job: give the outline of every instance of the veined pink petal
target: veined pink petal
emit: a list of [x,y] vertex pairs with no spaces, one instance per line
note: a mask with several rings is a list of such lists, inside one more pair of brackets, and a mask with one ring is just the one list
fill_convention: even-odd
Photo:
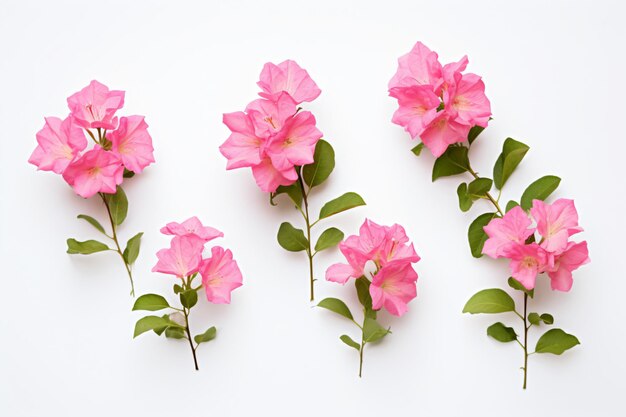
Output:
[[548,273],[548,275],[551,280],[551,286],[553,290],[568,291],[571,289],[573,283],[572,272],[590,261],[588,254],[587,242],[585,241],[579,243],[569,242],[566,249],[560,255],[556,256],[554,266]]
[[510,258],[510,268],[512,277],[521,283],[526,289],[530,290],[534,288],[537,275],[547,270],[548,266],[548,256],[544,249],[534,242],[530,244],[516,244],[509,249],[508,254]]
[[517,206],[508,212],[501,218],[495,218],[490,221],[488,225],[484,227],[484,231],[489,237],[484,245],[482,253],[494,258],[508,257],[510,249],[519,244],[523,243],[534,233],[535,229],[530,227],[532,223],[530,219],[521,207]]
[[85,153],[79,158],[70,164],[64,171],[63,176],[67,183],[72,186],[77,194],[84,198],[88,198],[100,192],[112,194],[116,192],[117,186],[123,182],[123,167],[121,159],[115,154],[104,150],[99,145],[95,145],[93,149]]
[[539,200],[533,200],[533,206],[530,211],[537,224],[537,230],[543,238],[541,245],[546,251],[557,254],[565,250],[568,244],[568,238],[574,234],[581,232],[583,229],[578,226],[578,215],[573,200],[565,199],[559,199],[551,204],[547,204],[543,201]]
[[306,70],[302,69],[295,61],[287,60],[277,65],[270,63],[266,63],[263,68],[258,85],[263,91],[258,95],[274,101],[281,92],[287,92],[297,104],[307,101],[312,101],[320,95],[321,91],[309,75]]
[[491,113],[490,103],[485,94],[485,84],[477,74],[469,74],[459,75],[455,84],[451,84],[444,94],[444,102],[446,106],[455,110],[457,114],[457,121],[470,125],[487,126]]
[[117,129],[107,133],[106,138],[112,142],[112,151],[118,154],[127,169],[136,173],[141,173],[145,167],[154,162],[152,139],[147,130],[148,126],[143,116],[120,117],[119,125]]
[[190,234],[182,236],[176,236],[172,239],[170,248],[161,250],[157,252],[158,262],[152,269],[153,272],[158,272],[166,274],[174,275],[181,278],[191,275],[197,272],[202,260],[202,254],[204,247],[204,241],[196,235]]
[[288,169],[296,165],[300,166],[312,163],[315,149],[317,143],[322,136],[322,132],[317,129],[315,117],[309,111],[302,111],[286,121],[285,124],[277,134],[267,142],[266,152],[271,159],[274,166],[279,170],[283,170]]
[[257,184],[262,191],[267,192],[275,192],[277,188],[281,185],[287,186],[293,184],[297,179],[297,174],[294,167],[292,166],[284,170],[279,170],[271,164],[272,162],[269,157],[265,157],[259,164],[252,167],[253,175]]
[[45,125],[36,135],[38,145],[29,159],[29,163],[35,165],[41,170],[48,171],[52,171],[58,174],[62,174],[70,163],[87,147],[87,141],[81,128],[74,123],[73,119],[69,117],[64,120],[54,117],[49,117],[45,119]]
[[325,276],[326,280],[337,283],[344,284],[351,278],[359,278],[361,274],[356,273],[354,269],[351,265],[341,263],[337,263],[330,266],[327,270]]
[[390,81],[388,86],[390,90],[395,87],[406,87],[414,85],[429,85],[433,86],[433,91],[442,81],[442,67],[438,60],[438,55],[420,42],[417,42],[410,52],[398,59],[398,68],[395,74]]
[[228,139],[219,148],[222,155],[228,159],[227,166],[227,170],[245,167],[251,167],[261,163],[261,150],[264,140],[256,135],[255,129],[251,119],[248,115],[243,112],[236,112],[234,113],[228,113],[223,115],[223,122],[232,132]]
[[285,124],[287,120],[291,119],[295,114],[297,110],[296,104],[289,94],[282,92],[277,97],[275,101],[264,99],[257,99],[248,104],[245,111],[251,119],[255,128],[255,132],[257,137],[267,138],[281,130]]
[[455,117],[448,113],[448,110],[441,110],[435,117],[426,127],[420,137],[425,145],[435,157],[439,157],[445,152],[449,145],[465,141],[471,127],[470,125],[462,124],[455,120]]
[[161,228],[161,233],[168,235],[182,236],[190,234],[195,235],[202,239],[205,243],[219,237],[223,237],[223,233],[216,229],[203,225],[199,219],[195,216],[194,216],[181,223],[173,222],[168,223],[165,227]]
[[423,85],[417,85],[408,87],[396,87],[390,90],[390,95],[398,100],[399,107],[393,115],[392,122],[401,126],[414,138],[419,137],[436,116],[440,101],[433,91],[431,86]]
[[72,116],[78,125],[87,129],[92,128],[101,128],[109,130],[117,128],[117,117],[114,117],[116,111],[123,107],[125,91],[111,91],[104,85],[93,79],[89,85],[78,92],[70,96],[67,101]]
[[208,301],[218,304],[229,304],[231,300],[231,292],[242,285],[242,275],[236,261],[233,260],[232,252],[229,250],[225,250],[221,247],[217,246],[212,248],[212,255],[210,258],[203,260],[199,270]]
[[378,310],[384,306],[392,315],[401,316],[408,311],[407,303],[416,297],[416,283],[418,276],[410,263],[395,263],[382,267],[374,276],[370,288],[370,294],[372,297],[373,309]]

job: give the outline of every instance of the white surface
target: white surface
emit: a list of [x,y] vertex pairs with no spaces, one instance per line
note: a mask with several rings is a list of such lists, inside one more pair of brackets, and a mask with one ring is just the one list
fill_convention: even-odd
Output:
[[[623,413],[625,318],[623,300],[626,284],[622,268],[624,224],[623,130],[625,83],[623,7],[617,2],[488,2],[364,2],[312,1],[302,6],[293,1],[205,2],[32,2],[3,0],[0,6],[0,120],[2,143],[0,154],[0,252],[4,285],[0,298],[0,416],[210,415],[214,416],[413,415],[514,416],[545,415],[617,415]],[[489,174],[504,138],[510,135],[531,145],[531,151],[510,181],[503,199],[518,198],[527,183],[549,172],[564,178],[557,195],[575,198],[593,262],[576,273],[571,293],[551,292],[543,277],[532,310],[553,312],[558,326],[579,336],[583,345],[562,356],[532,356],[529,365],[529,390],[521,391],[521,349],[489,340],[484,329],[495,320],[517,321],[513,316],[481,317],[460,314],[464,302],[478,289],[506,285],[506,263],[471,258],[466,243],[466,226],[485,206],[463,215],[457,207],[455,190],[460,178],[430,182],[431,157],[414,158],[408,136],[389,121],[396,105],[385,93],[397,60],[419,39],[438,52],[444,63],[469,54],[469,70],[483,75],[495,118],[472,152],[476,168]],[[256,81],[263,62],[295,58],[324,90],[321,97],[306,107],[315,113],[319,126],[336,149],[337,167],[330,180],[313,198],[313,207],[348,190],[360,192],[369,205],[326,222],[353,234],[365,216],[382,223],[403,223],[420,253],[418,295],[405,318],[388,320],[395,332],[381,344],[367,349],[363,380],[356,377],[357,354],[340,343],[338,335],[353,331],[349,322],[308,305],[305,255],[285,253],[274,240],[279,223],[285,220],[300,221],[286,203],[272,209],[245,169],[227,173],[217,147],[228,135],[220,113],[242,109],[257,93]],[[126,185],[131,211],[120,232],[125,239],[144,230],[143,248],[135,269],[138,293],[170,291],[172,278],[149,272],[157,250],[169,242],[157,232],[164,223],[194,215],[225,232],[224,245],[232,248],[244,274],[245,286],[235,292],[231,306],[201,305],[192,320],[196,330],[216,324],[219,338],[199,349],[200,372],[194,372],[187,345],[148,334],[132,341],[132,328],[140,314],[132,313],[127,278],[115,254],[81,257],[64,254],[66,237],[95,238],[97,233],[74,217],[81,212],[103,217],[99,203],[76,198],[60,178],[26,164],[45,115],[66,115],[65,98],[94,78],[128,94],[123,114],[145,114],[154,140],[157,163]],[[353,288],[318,281],[318,296],[350,297]],[[317,258],[317,276],[340,255],[333,252]]]

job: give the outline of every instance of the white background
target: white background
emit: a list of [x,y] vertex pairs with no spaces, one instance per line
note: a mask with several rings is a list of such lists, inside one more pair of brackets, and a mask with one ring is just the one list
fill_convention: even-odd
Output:
[[[213,2],[32,2],[3,0],[0,7],[0,187],[0,253],[4,286],[0,296],[0,416],[170,415],[275,416],[463,415],[468,416],[623,415],[625,321],[623,256],[624,154],[625,75],[623,9],[617,2],[445,2],[284,1]],[[438,52],[445,63],[469,54],[471,71],[483,75],[495,118],[471,151],[475,168],[489,176],[503,139],[510,136],[530,144],[531,150],[508,184],[502,200],[517,199],[528,183],[546,173],[564,178],[556,196],[575,198],[593,262],[577,272],[571,293],[552,292],[543,276],[530,309],[554,314],[558,326],[578,336],[583,344],[562,356],[531,356],[528,391],[522,392],[522,352],[515,344],[501,345],[485,336],[486,326],[497,320],[518,324],[515,316],[480,317],[460,314],[465,301],[480,288],[506,287],[507,267],[504,262],[471,258],[466,240],[467,224],[489,206],[478,204],[471,213],[460,213],[454,193],[460,177],[430,183],[431,155],[416,158],[408,151],[413,145],[403,131],[389,121],[396,105],[386,94],[386,83],[395,71],[397,59],[419,39]],[[218,147],[228,135],[220,114],[239,110],[256,97],[258,74],[265,61],[279,62],[287,58],[298,60],[324,91],[317,101],[306,105],[337,152],[337,166],[330,180],[313,195],[313,212],[325,201],[347,191],[358,191],[369,204],[324,222],[354,234],[365,216],[383,224],[402,223],[423,259],[419,264],[418,298],[410,304],[410,312],[400,319],[381,314],[394,333],[378,345],[366,348],[364,378],[357,379],[357,354],[337,339],[342,332],[356,336],[352,324],[326,311],[313,309],[308,301],[306,256],[283,251],[274,240],[278,226],[283,220],[301,221],[287,203],[271,208],[247,170],[227,172]],[[45,116],[66,116],[65,98],[94,79],[127,92],[123,115],[145,114],[154,140],[156,163],[125,186],[131,204],[128,219],[119,231],[124,239],[144,230],[143,247],[135,268],[137,292],[170,292],[173,278],[150,272],[157,250],[169,243],[157,230],[165,223],[195,215],[226,233],[221,243],[234,250],[246,283],[234,293],[231,306],[201,304],[191,319],[196,332],[216,324],[219,338],[199,349],[200,372],[194,372],[187,344],[146,334],[133,341],[134,314],[124,267],[114,253],[83,257],[66,255],[65,238],[96,238],[98,233],[75,217],[82,212],[104,219],[100,202],[80,200],[56,174],[38,172],[27,161]],[[338,295],[356,307],[353,287],[318,281],[318,297]],[[334,250],[317,258],[317,277],[341,256]]]

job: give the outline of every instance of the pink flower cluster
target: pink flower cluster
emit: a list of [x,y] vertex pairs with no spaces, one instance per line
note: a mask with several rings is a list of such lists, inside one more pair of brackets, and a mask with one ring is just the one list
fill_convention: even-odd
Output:
[[237,264],[230,250],[217,246],[211,248],[211,256],[203,259],[203,253],[206,243],[218,237],[222,237],[223,233],[211,227],[203,226],[198,217],[192,217],[182,223],[169,223],[161,229],[161,233],[174,236],[171,241],[170,248],[161,250],[157,252],[158,261],[151,271],[174,275],[183,278],[199,273],[202,277],[202,281],[208,301],[218,304],[230,304],[232,290],[242,286],[242,276]]
[[[553,290],[569,291],[573,283],[572,272],[590,261],[586,241],[576,243],[568,240],[571,236],[584,230],[578,226],[578,215],[573,200],[565,199],[558,199],[552,205],[540,200],[534,200],[530,213],[535,222],[535,227],[531,227],[533,223],[528,214],[519,206],[514,207],[501,218],[495,218],[483,229],[489,237],[483,248],[483,253],[493,258],[509,258],[511,275],[529,290],[534,288],[537,275],[546,272],[551,280],[551,286]],[[541,239],[528,239],[534,236],[536,231]]]
[[227,169],[250,167],[258,186],[265,192],[274,192],[281,185],[285,186],[293,184],[299,178],[295,167],[312,163],[315,147],[322,134],[317,128],[315,118],[309,111],[300,111],[298,104],[311,101],[318,97],[321,91],[305,70],[298,66],[296,62],[288,60],[278,64],[266,63],[260,75],[259,87],[263,90],[258,94],[263,98],[252,101],[243,112],[228,113],[223,115],[223,122],[232,132],[228,139],[220,146],[220,151],[228,160]]
[[409,53],[399,58],[397,71],[389,83],[389,95],[397,99],[400,108],[393,114],[392,122],[401,126],[414,138],[419,137],[435,157],[440,157],[451,144],[465,141],[471,128],[475,126],[486,127],[491,115],[490,103],[485,94],[485,86],[480,76],[470,73],[462,74],[469,62],[466,55],[460,61],[443,65],[439,62],[437,54],[418,41]]
[[[89,85],[66,99],[71,113],[63,120],[56,117],[45,117],[45,125],[36,135],[38,145],[30,157],[29,162],[37,166],[39,170],[52,171],[63,176],[65,180],[81,197],[88,198],[98,193],[115,193],[117,186],[123,182],[124,168],[135,173],[139,173],[154,161],[152,140],[147,130],[148,126],[142,116],[131,116],[118,118],[115,114],[123,106],[125,93],[121,91],[111,91],[104,85],[94,80]],[[83,153],[87,147],[86,131],[96,144],[92,148]],[[97,130],[97,138],[91,130]]]
[[359,235],[352,235],[339,244],[339,248],[347,260],[347,264],[339,263],[330,266],[326,272],[326,280],[344,284],[351,278],[357,279],[366,275],[370,266],[374,269],[369,289],[372,300],[372,308],[377,311],[384,306],[392,315],[401,316],[408,311],[407,303],[416,297],[416,284],[418,277],[412,265],[420,260],[412,244],[408,244],[409,240],[403,227],[397,224],[390,227],[379,225],[367,219],[359,229]]

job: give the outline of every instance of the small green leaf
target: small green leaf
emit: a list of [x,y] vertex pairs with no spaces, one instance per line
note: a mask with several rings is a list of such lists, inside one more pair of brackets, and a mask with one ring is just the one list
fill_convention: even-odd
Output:
[[138,320],[135,326],[134,334],[134,338],[141,334],[151,330],[163,329],[173,324],[174,323],[166,318],[162,317],[154,316],[147,316]]
[[130,178],[134,177],[135,174],[136,173],[125,168],[124,170],[123,177],[124,178]]
[[559,185],[561,180],[558,176],[548,175],[537,180],[528,186],[524,192],[521,198],[520,204],[524,210],[529,210],[532,206],[533,199],[544,200],[553,192],[554,192]]
[[534,289],[529,290],[524,287],[521,283],[511,276],[508,280],[508,285],[512,288],[516,290],[525,292],[526,294],[532,298],[534,297]]
[[134,311],[138,310],[155,311],[170,307],[170,306],[165,298],[159,295],[155,294],[146,294],[141,296],[136,300],[132,309]]
[[552,315],[547,313],[544,313],[540,315],[540,319],[546,324],[548,325],[552,325],[554,323],[554,319]]
[[482,251],[484,244],[488,237],[483,228],[495,217],[496,217],[496,213],[484,213],[476,218],[470,225],[468,231],[468,239],[472,255],[476,258],[482,257]]
[[419,144],[412,148],[411,151],[413,153],[417,156],[421,156],[420,155],[424,147],[424,143],[419,143]]
[[511,200],[507,203],[505,211],[508,212],[512,209],[520,204],[513,200]]
[[196,335],[194,338],[195,342],[199,344],[202,343],[208,342],[212,340],[216,337],[216,327],[212,326],[207,330],[204,333]]
[[433,167],[432,176],[432,182],[441,177],[456,175],[463,173],[469,170],[468,148],[464,146],[450,146],[443,155],[436,159]]
[[494,181],[496,188],[501,189],[524,157],[529,149],[527,145],[508,137],[503,144],[503,149],[497,160],[493,171]]
[[513,328],[505,326],[502,322],[498,322],[488,327],[487,332],[488,335],[500,342],[505,343],[517,340],[517,336]]
[[341,335],[340,338],[340,340],[346,344],[346,345],[355,349],[358,351],[360,351],[360,344],[359,344],[353,340],[350,336],[346,335]]
[[318,252],[334,246],[343,240],[345,234],[340,230],[334,227],[331,227],[323,232],[320,236],[315,246],[315,250]]
[[541,336],[537,342],[535,350],[536,353],[551,353],[556,355],[560,355],[565,351],[572,348],[580,343],[578,339],[573,335],[567,333],[560,329],[557,328],[549,330]]
[[355,280],[355,285],[357,293],[358,298],[360,302],[366,310],[372,310],[372,299],[369,290],[371,283],[366,277],[361,277]]
[[83,254],[85,255],[108,250],[111,250],[107,245],[101,242],[94,240],[89,240],[81,242],[71,238],[67,240],[67,247],[68,245],[67,254]]
[[128,201],[125,193],[121,186],[117,185],[117,190],[115,194],[103,194],[107,202],[109,209],[111,217],[115,225],[119,225],[123,223],[127,215],[128,207]]
[[173,287],[174,292],[175,294],[179,294],[179,293],[183,292],[183,287],[178,284],[175,284]]
[[293,202],[297,207],[301,207],[303,198],[302,190],[298,181],[289,186],[279,186],[273,195],[276,196],[284,193],[288,195]]
[[468,188],[466,183],[461,183],[457,189],[457,194],[459,201],[459,207],[461,211],[466,212],[472,207],[473,203],[473,199],[469,196],[467,192],[467,188]]
[[508,293],[500,289],[495,288],[480,291],[471,297],[463,308],[463,313],[478,314],[491,314],[507,312],[515,310],[515,303]]
[[541,321],[539,314],[535,312],[532,312],[528,314],[528,320],[531,324],[535,325],[539,325]]
[[196,290],[190,289],[180,293],[179,296],[182,305],[187,308],[191,308],[196,305],[196,304],[198,300],[198,296]]
[[336,214],[353,208],[359,206],[361,206],[366,204],[360,195],[356,193],[352,192],[347,192],[341,196],[328,202],[321,208],[319,218],[320,219],[326,218]]
[[83,214],[81,214],[77,216],[78,219],[82,219],[86,221],[92,225],[95,228],[102,233],[106,235],[106,233],[102,225],[94,218],[90,216]]
[[470,183],[467,188],[467,191],[469,195],[480,198],[483,197],[491,190],[493,182],[490,178],[477,178]]
[[[152,329],[156,335],[161,336],[163,333],[167,328],[167,326],[163,326]],[[170,321],[169,316],[170,315],[166,314],[162,316],[162,318],[169,322]]]
[[314,163],[303,166],[302,176],[307,185],[312,188],[324,182],[332,172],[335,166],[335,154],[333,148],[327,141],[321,139],[317,142],[314,154]]
[[370,343],[375,342],[381,339],[391,332],[389,330],[384,328],[375,320],[371,318],[366,317],[364,320],[363,331],[363,338],[365,343]]
[[285,222],[280,225],[279,230],[277,235],[277,239],[281,247],[289,251],[296,252],[306,250],[308,250],[309,243],[302,230],[295,228],[288,222]]
[[140,232],[128,240],[125,250],[123,251],[123,255],[124,259],[128,265],[132,265],[136,260],[138,256],[140,250],[141,238],[144,232]]
[[343,316],[353,321],[353,317],[349,309],[346,304],[342,301],[336,298],[326,298],[319,302],[320,303],[316,306],[324,308]]
[[165,329],[165,335],[167,338],[180,339],[185,339],[186,335],[185,330],[179,327],[174,327],[170,326]]
[[471,128],[468,134],[468,141],[470,145],[474,142],[478,136],[482,133],[485,128],[477,125]]

